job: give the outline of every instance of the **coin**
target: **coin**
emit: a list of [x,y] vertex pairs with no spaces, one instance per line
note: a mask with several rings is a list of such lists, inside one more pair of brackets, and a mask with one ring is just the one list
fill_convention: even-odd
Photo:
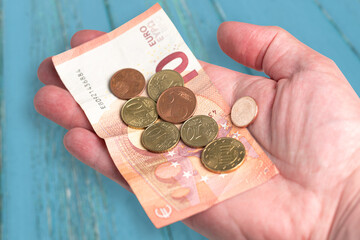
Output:
[[231,119],[233,124],[239,127],[246,127],[252,123],[255,119],[258,113],[258,107],[254,99],[248,96],[239,99],[235,102],[232,108],[231,113]]
[[144,148],[150,151],[155,152],[165,152],[172,149],[179,142],[180,136],[179,130],[177,128],[174,124],[167,122],[158,122],[146,128],[141,137],[141,142]]
[[136,128],[144,128],[155,122],[158,118],[156,110],[156,103],[151,99],[147,97],[136,97],[127,101],[123,106],[121,110],[121,118],[128,126]]
[[181,75],[177,72],[173,70],[161,70],[153,75],[150,79],[147,86],[147,92],[150,98],[151,98],[155,101],[157,101],[162,92],[171,87],[178,86],[184,86],[184,81]]
[[110,84],[110,89],[113,94],[117,97],[121,99],[126,100],[134,97],[142,93],[144,89],[145,85],[145,79],[142,73],[134,69],[128,68],[124,69],[122,69],[118,71],[111,77]]
[[194,114],[196,106],[196,97],[194,93],[189,89],[185,87],[178,86],[176,87],[172,87],[166,90],[162,93],[158,99],[157,104],[157,110],[160,117],[164,120],[173,123],[181,123],[190,118]]
[[184,123],[181,128],[180,133],[182,141],[187,145],[191,147],[203,147],[215,139],[218,133],[218,125],[216,121],[212,118],[208,116],[204,115],[198,115],[192,117],[186,121]]
[[202,153],[201,157],[201,161],[206,168],[211,171],[217,173],[224,173],[233,171],[237,169],[242,163],[245,157],[246,151],[244,145],[239,141],[233,138],[223,137],[225,138],[220,138],[213,141],[205,147]]

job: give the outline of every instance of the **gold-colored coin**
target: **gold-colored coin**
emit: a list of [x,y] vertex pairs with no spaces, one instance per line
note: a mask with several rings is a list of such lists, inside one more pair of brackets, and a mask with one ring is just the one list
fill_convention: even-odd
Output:
[[156,103],[151,99],[147,97],[136,97],[127,101],[123,106],[121,110],[121,117],[124,122],[129,126],[135,128],[144,128],[152,124],[158,119],[158,115],[156,109]]
[[150,79],[147,86],[147,92],[150,98],[154,100],[155,101],[157,101],[162,92],[171,87],[178,86],[184,86],[184,81],[181,75],[177,72],[173,70],[161,70],[153,75]]
[[216,121],[212,118],[208,116],[204,115],[199,115],[192,117],[183,123],[181,128],[180,133],[182,141],[187,145],[191,147],[203,147],[215,139],[218,133],[218,125]]
[[223,137],[225,138],[220,138],[213,141],[205,147],[202,153],[201,157],[201,161],[206,168],[211,171],[217,173],[222,173],[231,172],[237,169],[242,164],[246,154],[245,146],[239,141],[233,138]]
[[179,141],[180,137],[179,131],[175,125],[171,123],[165,122],[159,122],[150,126],[142,133],[141,140],[143,147],[150,151],[155,152],[165,152],[174,148]]

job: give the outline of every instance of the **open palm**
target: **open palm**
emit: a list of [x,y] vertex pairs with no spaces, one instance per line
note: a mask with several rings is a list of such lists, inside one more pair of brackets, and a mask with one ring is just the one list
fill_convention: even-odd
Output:
[[[263,70],[270,78],[248,75],[206,63],[202,63],[205,70],[230,106],[238,97],[251,96],[257,101],[259,108],[259,115],[249,130],[279,169],[280,174],[264,184],[219,204],[183,221],[190,227],[208,237],[217,239],[262,238],[283,239],[304,238],[324,238],[329,234],[339,201],[347,180],[353,174],[360,171],[360,162],[351,160],[360,152],[360,103],[358,97],[340,71],[332,61],[299,42],[287,32],[277,27],[263,27],[244,23],[228,22],[219,27],[218,38],[221,48],[232,58],[240,63],[257,70]],[[34,102],[38,112],[69,130],[64,139],[64,143],[69,152],[80,160],[129,189],[127,184],[116,168],[109,155],[103,140],[97,137],[83,112],[61,82],[49,57],[43,61],[38,70],[39,79],[47,85],[36,94]],[[73,48],[104,33],[99,31],[83,30],[74,35],[71,42]]]

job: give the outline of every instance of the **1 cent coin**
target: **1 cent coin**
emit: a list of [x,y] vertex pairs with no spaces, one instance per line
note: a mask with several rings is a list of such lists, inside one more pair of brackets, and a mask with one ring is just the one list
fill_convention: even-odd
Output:
[[127,100],[136,96],[142,93],[144,89],[145,85],[145,79],[142,73],[134,69],[128,68],[120,70],[113,75],[110,81],[110,89],[113,94],[117,97],[124,100]]
[[158,99],[157,104],[157,110],[160,117],[164,120],[173,123],[181,123],[185,121],[191,117],[194,113],[196,108],[196,97],[194,93],[189,89],[185,87],[178,86],[176,87],[172,87],[166,90],[162,93]]
[[239,99],[235,102],[232,108],[231,113],[231,119],[233,124],[239,127],[246,127],[252,123],[255,119],[258,113],[258,107],[254,99],[248,96]]
[[222,173],[231,172],[237,169],[242,163],[245,157],[246,151],[244,145],[239,141],[234,138],[224,137],[215,140],[208,144],[204,149],[201,156],[201,161],[206,168],[211,171],[217,173]]
[[178,86],[184,86],[184,81],[181,75],[177,72],[173,70],[161,70],[153,75],[150,79],[147,85],[147,92],[150,98],[151,98],[155,101],[157,101],[161,93],[167,89],[171,87]]

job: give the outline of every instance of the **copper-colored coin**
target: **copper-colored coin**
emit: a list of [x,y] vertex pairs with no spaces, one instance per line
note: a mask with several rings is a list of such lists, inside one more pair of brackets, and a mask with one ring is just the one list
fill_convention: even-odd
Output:
[[208,144],[203,151],[201,157],[201,161],[206,168],[211,171],[217,173],[224,173],[233,171],[237,169],[243,163],[246,153],[244,145],[239,141],[233,138],[225,137],[214,140]]
[[178,86],[176,87],[172,87],[166,90],[162,93],[158,99],[157,104],[157,110],[160,117],[164,120],[173,123],[181,123],[190,118],[194,114],[196,107],[196,97],[194,93],[189,89],[185,87]]
[[233,124],[239,127],[246,127],[252,123],[255,119],[258,113],[258,108],[256,103],[254,99],[248,96],[239,99],[235,102],[232,108],[231,113],[231,119]]
[[120,70],[113,75],[110,81],[110,89],[113,94],[119,98],[122,99],[126,100],[134,97],[142,93],[144,89],[145,85],[145,79],[143,75],[138,71],[134,69],[128,68]]

